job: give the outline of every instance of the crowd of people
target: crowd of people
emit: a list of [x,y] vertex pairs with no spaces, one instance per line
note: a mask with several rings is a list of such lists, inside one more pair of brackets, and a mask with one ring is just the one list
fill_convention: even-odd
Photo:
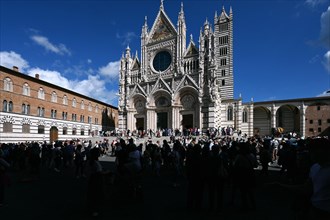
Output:
[[[147,175],[158,177],[169,174],[173,187],[179,187],[179,178],[187,180],[187,207],[196,210],[202,210],[204,203],[210,211],[222,212],[224,203],[233,203],[239,200],[239,209],[244,212],[257,209],[255,196],[256,180],[256,168],[261,167],[260,175],[266,179],[269,174],[268,166],[274,163],[281,168],[281,176],[288,180],[283,184],[274,184],[289,190],[305,186],[304,183],[310,181],[312,189],[309,193],[310,209],[300,209],[296,212],[306,214],[306,210],[312,210],[311,219],[328,219],[330,211],[330,146],[328,138],[313,138],[301,139],[297,138],[293,141],[289,139],[263,138],[254,137],[248,138],[242,137],[236,138],[221,131],[214,136],[214,131],[202,136],[184,135],[172,136],[168,139],[161,139],[149,138],[137,145],[132,137],[118,137],[111,142],[107,139],[98,142],[73,140],[51,143],[31,143],[1,144],[0,155],[0,172],[1,176],[0,199],[0,206],[4,201],[5,174],[10,168],[22,171],[26,180],[36,177],[40,174],[40,167],[44,166],[54,172],[59,172],[63,169],[73,168],[75,177],[82,178],[89,177],[87,196],[92,215],[97,216],[99,212],[99,205],[102,201],[102,191],[105,175],[110,176],[112,184],[119,184],[134,197],[142,196],[143,192],[142,178]],[[100,156],[115,156],[115,170],[105,171],[99,161]],[[224,201],[224,193],[225,185],[231,189],[231,196],[230,201]],[[240,195],[237,199],[236,193]]]

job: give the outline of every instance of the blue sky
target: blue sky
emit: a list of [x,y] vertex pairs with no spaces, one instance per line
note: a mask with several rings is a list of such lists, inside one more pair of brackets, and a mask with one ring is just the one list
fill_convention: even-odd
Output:
[[[117,106],[118,78],[118,64],[122,53],[129,43],[133,55],[137,49],[140,58],[140,35],[145,16],[148,16],[148,25],[150,29],[159,10],[160,0],[82,1],[30,1],[0,0],[0,64],[9,68],[14,65],[19,67],[20,71],[33,76],[38,73],[41,79],[78,92]],[[207,18],[212,23],[216,10],[219,16],[223,4],[227,12],[232,5],[234,20],[234,95],[237,99],[241,93],[244,102],[248,102],[252,98],[256,101],[263,101],[313,97],[321,94],[330,88],[330,4],[328,0],[200,0],[183,0],[187,29],[187,37],[191,34],[197,44],[200,29]],[[165,11],[176,27],[181,0],[164,0]]]

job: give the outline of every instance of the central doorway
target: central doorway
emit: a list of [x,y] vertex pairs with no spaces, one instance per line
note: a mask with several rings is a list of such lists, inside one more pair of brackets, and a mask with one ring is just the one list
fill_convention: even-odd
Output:
[[168,118],[168,113],[166,112],[161,112],[157,113],[157,129],[163,129],[168,128],[168,122],[167,124]]
[[145,130],[144,127],[144,118],[136,118],[136,128],[137,130],[141,130],[141,131]]
[[182,128],[189,129],[189,128],[193,128],[193,114],[185,114],[187,115],[182,115]]

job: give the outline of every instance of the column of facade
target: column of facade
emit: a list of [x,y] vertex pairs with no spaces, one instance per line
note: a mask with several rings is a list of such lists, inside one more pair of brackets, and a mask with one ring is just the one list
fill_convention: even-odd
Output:
[[275,103],[272,103],[271,110],[271,129],[276,128],[276,110],[277,110],[275,106]]
[[304,103],[305,102],[302,102],[300,108],[300,134],[301,136],[305,136],[306,134],[306,126],[305,121],[306,117],[305,115],[307,107]]
[[248,134],[246,135],[250,136],[248,137],[253,136],[254,124],[254,104],[255,103],[251,102],[248,109]]
[[172,127],[173,125],[172,129],[174,130],[178,128],[179,130],[180,128],[180,119],[179,114],[180,116],[179,109],[180,108],[174,107],[172,109]]
[[236,122],[236,127],[237,131],[241,130],[242,120],[242,112],[243,114],[242,109],[243,109],[242,106],[242,99],[241,99],[239,100],[238,101],[236,107],[237,108],[233,111],[236,111],[236,120],[235,118]]
[[147,129],[154,129],[154,130],[156,129],[155,118],[155,111],[152,109],[148,109],[147,112],[147,119],[146,121],[147,125]]

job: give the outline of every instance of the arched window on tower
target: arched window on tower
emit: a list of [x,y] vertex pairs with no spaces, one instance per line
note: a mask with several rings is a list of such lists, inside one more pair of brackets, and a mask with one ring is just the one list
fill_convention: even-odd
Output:
[[243,123],[247,123],[248,121],[248,112],[246,108],[245,107],[242,113],[242,121]]
[[233,107],[232,106],[228,106],[227,113],[227,121],[232,121],[233,119]]

